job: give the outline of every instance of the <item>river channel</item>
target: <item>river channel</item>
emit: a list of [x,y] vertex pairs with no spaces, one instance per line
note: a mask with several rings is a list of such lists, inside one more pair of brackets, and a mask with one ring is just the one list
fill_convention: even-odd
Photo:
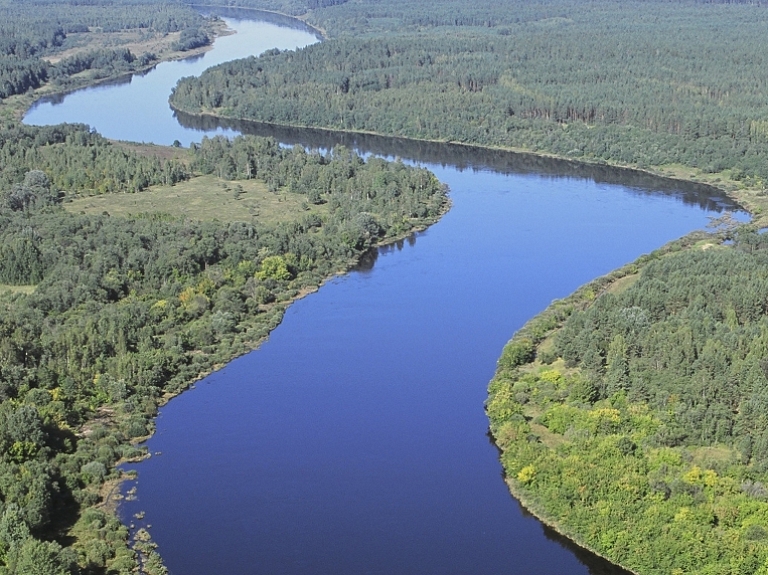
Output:
[[397,244],[379,249],[361,268],[334,280],[289,308],[282,323],[260,349],[235,360],[162,408],[148,448],[155,455],[136,466],[138,499],[122,503],[120,511],[125,522],[148,527],[173,575],[330,574],[415,574],[616,575],[625,573],[558,536],[525,512],[506,490],[496,449],[488,438],[483,403],[500,351],[513,332],[554,299],[564,297],[580,285],[709,222],[708,218],[737,208],[713,189],[656,178],[640,173],[464,147],[237,123],[174,116],[166,100],[179,77],[197,74],[210,65],[273,48],[292,49],[318,41],[313,32],[289,20],[220,12],[237,33],[217,39],[214,49],[194,60],[160,64],[149,73],[38,103],[24,120],[31,124],[83,121],[110,138],[160,143],[199,141],[205,135],[245,132],[272,136],[285,144],[327,149],[337,144],[427,167],[451,188],[452,209],[438,224]]

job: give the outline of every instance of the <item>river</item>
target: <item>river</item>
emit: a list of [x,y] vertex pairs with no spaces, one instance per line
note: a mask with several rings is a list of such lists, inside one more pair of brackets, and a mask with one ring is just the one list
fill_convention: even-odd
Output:
[[[379,249],[359,270],[333,280],[289,308],[282,323],[259,350],[238,358],[162,408],[155,435],[146,443],[154,456],[138,465],[137,499],[120,505],[125,522],[148,527],[172,574],[423,574],[616,575],[625,573],[558,536],[525,512],[507,491],[482,405],[503,344],[530,317],[580,285],[704,224],[734,205],[711,189],[659,179],[642,173],[455,146],[234,123],[174,116],[167,105],[168,93],[179,77],[198,73],[209,65],[274,47],[293,48],[317,41],[311,31],[283,21],[254,21],[232,12],[225,18],[237,34],[217,39],[214,49],[195,61],[164,63],[145,75],[38,103],[25,118],[27,123],[88,122],[107,137],[161,143],[199,141],[203,134],[247,132],[272,136],[287,144],[326,149],[340,142],[363,153],[395,157],[427,167],[451,187],[452,209],[438,224],[397,244]],[[132,516],[144,510],[141,522]]]

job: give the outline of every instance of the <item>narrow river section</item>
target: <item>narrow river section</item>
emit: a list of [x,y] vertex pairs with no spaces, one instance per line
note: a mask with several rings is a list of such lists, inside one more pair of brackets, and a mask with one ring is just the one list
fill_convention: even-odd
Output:
[[148,527],[173,575],[308,575],[419,574],[616,575],[625,573],[571,544],[528,515],[508,493],[495,447],[488,439],[483,403],[501,349],[512,333],[556,298],[562,298],[582,284],[707,223],[709,218],[737,208],[714,190],[655,178],[644,174],[463,147],[233,123],[221,127],[215,121],[173,117],[166,100],[178,77],[197,73],[211,64],[277,47],[294,48],[316,41],[314,34],[279,22],[251,21],[230,15],[226,21],[238,34],[217,39],[214,49],[197,61],[162,64],[148,74],[114,85],[88,89],[34,107],[25,120],[33,125],[73,121],[88,123],[108,137],[167,144],[177,139],[186,144],[207,134],[246,132],[274,136],[285,144],[327,149],[337,144],[427,167],[451,187],[452,210],[431,229],[378,251],[356,271],[334,280],[288,309],[284,320],[260,349],[232,362],[162,408],[155,435],[146,443],[153,456],[138,465],[137,499],[120,505],[125,523]]

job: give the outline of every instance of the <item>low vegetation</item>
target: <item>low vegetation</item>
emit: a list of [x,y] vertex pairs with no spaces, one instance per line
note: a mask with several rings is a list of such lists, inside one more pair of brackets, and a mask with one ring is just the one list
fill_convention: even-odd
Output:
[[304,215],[326,216],[328,211],[325,205],[310,204],[300,195],[281,190],[269,192],[266,184],[258,180],[228,180],[209,175],[195,177],[172,186],[154,186],[141,193],[131,194],[104,194],[77,198],[64,204],[64,208],[70,212],[97,215],[107,213],[113,216],[133,216],[145,213],[155,213],[196,220],[217,220],[223,222],[258,222],[266,224],[297,220]]

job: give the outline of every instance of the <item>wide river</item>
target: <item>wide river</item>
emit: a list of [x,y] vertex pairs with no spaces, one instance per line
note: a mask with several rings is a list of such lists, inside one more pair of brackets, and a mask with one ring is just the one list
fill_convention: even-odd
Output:
[[[713,190],[664,180],[637,173],[463,147],[233,123],[227,127],[173,116],[166,99],[179,77],[197,74],[210,65],[277,47],[288,50],[318,41],[311,31],[287,19],[233,12],[222,14],[236,34],[217,39],[214,49],[196,60],[161,64],[146,75],[81,91],[36,105],[24,119],[31,124],[84,121],[111,138],[160,143],[199,141],[204,134],[246,132],[271,135],[288,145],[328,148],[341,141],[363,153],[381,154],[427,167],[451,187],[452,210],[430,230],[378,251],[361,269],[328,282],[322,289],[289,307],[282,323],[259,350],[235,360],[162,408],[149,448],[156,455],[138,465],[138,499],[121,504],[125,522],[148,526],[173,575],[330,574],[480,574],[561,575],[624,573],[559,537],[525,512],[506,490],[496,449],[488,438],[483,403],[501,348],[516,329],[556,298],[564,297],[582,284],[707,223],[709,218],[735,207]],[[140,511],[147,513],[141,522],[132,518]]]

